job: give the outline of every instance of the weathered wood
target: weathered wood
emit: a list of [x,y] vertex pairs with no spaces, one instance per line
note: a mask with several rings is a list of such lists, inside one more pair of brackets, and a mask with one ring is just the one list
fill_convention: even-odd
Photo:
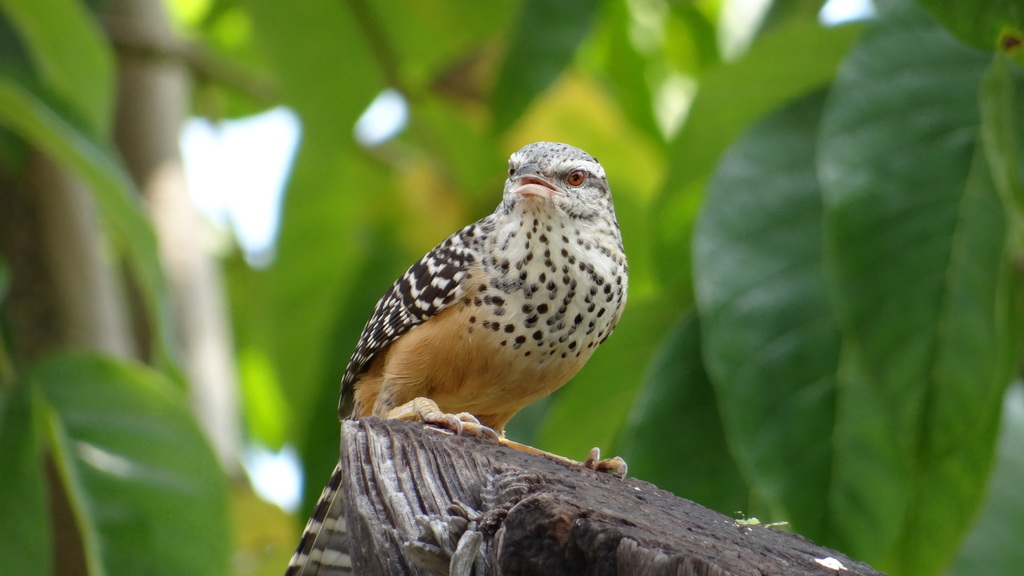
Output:
[[[346,514],[356,572],[363,576],[388,574],[517,575],[636,574],[688,576],[749,575],[876,575],[880,573],[833,550],[818,546],[800,536],[758,525],[748,526],[636,479],[623,480],[551,458],[519,452],[483,438],[457,436],[410,422],[367,418],[343,423],[342,444]],[[839,563],[845,570],[826,567],[830,563]]]

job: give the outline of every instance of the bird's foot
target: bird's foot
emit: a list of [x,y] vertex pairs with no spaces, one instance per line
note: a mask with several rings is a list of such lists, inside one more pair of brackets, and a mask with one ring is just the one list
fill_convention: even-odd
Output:
[[387,414],[388,418],[422,422],[429,425],[452,431],[458,435],[465,434],[488,437],[498,441],[502,438],[491,428],[481,424],[478,419],[468,412],[462,412],[457,414],[447,413],[441,410],[434,400],[423,397],[418,397],[402,405],[392,409]]

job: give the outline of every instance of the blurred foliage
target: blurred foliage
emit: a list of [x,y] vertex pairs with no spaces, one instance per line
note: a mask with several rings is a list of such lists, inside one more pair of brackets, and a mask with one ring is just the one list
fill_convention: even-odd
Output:
[[[375,300],[408,265],[452,231],[488,213],[499,200],[507,154],[531,140],[568,141],[599,157],[608,172],[631,266],[629,303],[619,329],[571,384],[512,420],[509,436],[567,456],[582,457],[594,444],[627,458],[632,474],[724,512],[789,523],[793,530],[898,576],[1010,573],[1024,562],[1019,545],[992,545],[1024,523],[1020,499],[1021,387],[1006,391],[1019,372],[1024,206],[1021,184],[1022,14],[1016,1],[882,0],[870,22],[824,27],[816,20],[821,1],[776,0],[759,21],[743,26],[724,16],[733,2],[664,0],[431,2],[177,0],[168,3],[181,36],[194,48],[195,113],[227,119],[286,104],[302,118],[302,144],[290,176],[273,264],[254,270],[236,253],[224,258],[249,440],[272,448],[297,445],[305,471],[305,507],[290,521],[239,492],[231,516],[226,485],[184,404],[165,337],[171,322],[153,234],[109,139],[114,54],[91,8],[75,0],[0,0],[0,168],[17,173],[17,141],[45,151],[90,185],[116,253],[137,279],[155,336],[154,367],[77,353],[57,355],[26,369],[0,349],[0,557],[19,574],[51,573],[42,453],[53,453],[82,531],[90,574],[207,574],[279,573],[338,455],[337,383]],[[352,126],[384,89],[399,91],[410,107],[409,123],[396,138],[371,148],[356,142]],[[228,525],[236,532],[232,560]]]

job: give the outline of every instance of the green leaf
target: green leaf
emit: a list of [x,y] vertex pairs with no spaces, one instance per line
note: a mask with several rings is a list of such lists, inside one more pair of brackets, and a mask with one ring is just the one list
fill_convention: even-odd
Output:
[[912,464],[894,439],[898,437],[888,413],[892,410],[880,390],[873,385],[852,344],[844,341],[838,366],[835,427],[831,439],[834,463],[827,504],[829,511],[827,531],[821,543],[843,551],[853,557],[867,561],[883,558],[900,535],[915,486],[912,482]]
[[12,574],[45,576],[51,573],[53,555],[51,537],[51,528],[48,522],[45,488],[47,484],[43,470],[42,453],[33,411],[31,389],[25,385],[8,388],[12,383],[3,381],[3,374],[0,370],[0,484],[3,488],[0,492],[0,535],[0,558],[3,558],[4,570]]
[[1020,134],[1024,134],[1024,126],[1020,126],[1024,116],[1019,117],[1015,109],[1017,97],[1012,65],[1003,57],[997,54],[986,74],[981,91],[980,105],[982,120],[981,132],[986,158],[993,176],[993,180],[1007,218],[1007,246],[1012,259],[1024,254],[1024,188],[1021,184],[1021,169],[1018,141]]
[[222,575],[228,572],[231,547],[226,484],[216,459],[193,418],[180,391],[161,375],[141,366],[90,354],[65,354],[52,357],[37,365],[30,377],[51,407],[55,454],[82,533],[91,574],[121,575],[164,574]]
[[755,124],[728,152],[716,170],[694,237],[694,273],[706,366],[717,395],[730,446],[754,493],[767,503],[777,519],[789,520],[797,531],[813,537],[824,533],[832,462],[831,447],[827,441],[835,426],[836,369],[839,350],[839,330],[832,316],[822,258],[820,190],[815,171],[815,139],[823,97],[819,94],[799,101]]
[[1019,382],[1008,390],[1003,406],[1002,427],[1000,434],[997,463],[993,472],[985,504],[946,576],[974,576],[980,574],[1015,574],[1024,563],[1024,547],[1019,546],[1019,527],[1024,524],[1024,491],[1019,490],[1024,483],[1024,453],[1019,449],[1024,443],[1024,389]]
[[1008,319],[1011,285],[1005,280],[1004,217],[980,143],[979,89],[988,64],[987,56],[962,46],[918,10],[887,11],[886,17],[870,27],[839,73],[823,120],[819,169],[825,194],[827,253],[844,340],[885,411],[892,440],[910,465],[908,509],[899,541],[888,552],[888,569],[904,574],[932,574],[947,562],[981,500],[990,466],[1000,399],[1012,373],[1014,342]]
[[920,0],[920,5],[927,9],[935,19],[960,39],[969,44],[982,49],[1002,51],[1008,54],[1021,54],[1021,43],[1024,39],[1024,8],[1018,0],[975,0],[966,2],[962,0]]
[[502,63],[493,94],[494,130],[499,133],[505,132],[519,118],[536,96],[550,86],[572,59],[579,45],[590,31],[597,9],[597,2],[593,0],[563,0],[556,2],[544,0],[525,0],[513,28],[508,50]]
[[149,317],[154,321],[154,356],[173,363],[169,332],[171,326],[170,311],[163,276],[157,252],[155,235],[137,200],[138,194],[132,181],[109,146],[59,113],[56,107],[24,86],[10,79],[0,77],[0,126],[6,126],[72,171],[89,185],[101,214],[116,246],[123,254],[136,280]]
[[683,317],[669,333],[655,355],[617,444],[617,454],[627,460],[630,474],[726,514],[749,509],[749,490],[728,448],[714,390],[704,368],[701,356],[700,330],[696,315],[691,313]]
[[684,244],[689,231],[678,226],[680,213],[699,191],[694,189],[708,178],[723,151],[749,124],[769,111],[827,84],[831,80],[840,61],[860,32],[860,26],[822,27],[816,23],[796,22],[773,29],[758,40],[743,58],[709,73],[702,81],[685,123],[671,145],[669,170],[658,205],[659,261],[663,263],[661,273],[671,283],[683,283],[685,267],[678,265],[677,248]]
[[88,9],[86,3],[75,0],[0,0],[0,7],[9,15],[29,52],[41,79],[66,101],[84,121],[91,135],[97,136],[109,133],[113,107],[114,73],[113,55],[105,38]]

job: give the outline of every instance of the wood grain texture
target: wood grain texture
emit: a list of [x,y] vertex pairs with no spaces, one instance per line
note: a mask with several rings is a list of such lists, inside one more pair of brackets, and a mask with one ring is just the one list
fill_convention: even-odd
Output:
[[342,443],[343,489],[357,575],[409,574],[498,575],[613,575],[618,574],[683,575],[825,575],[838,572],[819,563],[830,557],[844,566],[844,576],[876,575],[881,573],[838,552],[821,547],[800,536],[761,526],[748,526],[636,479],[622,480],[548,457],[519,452],[483,438],[457,436],[409,422],[373,418],[343,422]]

